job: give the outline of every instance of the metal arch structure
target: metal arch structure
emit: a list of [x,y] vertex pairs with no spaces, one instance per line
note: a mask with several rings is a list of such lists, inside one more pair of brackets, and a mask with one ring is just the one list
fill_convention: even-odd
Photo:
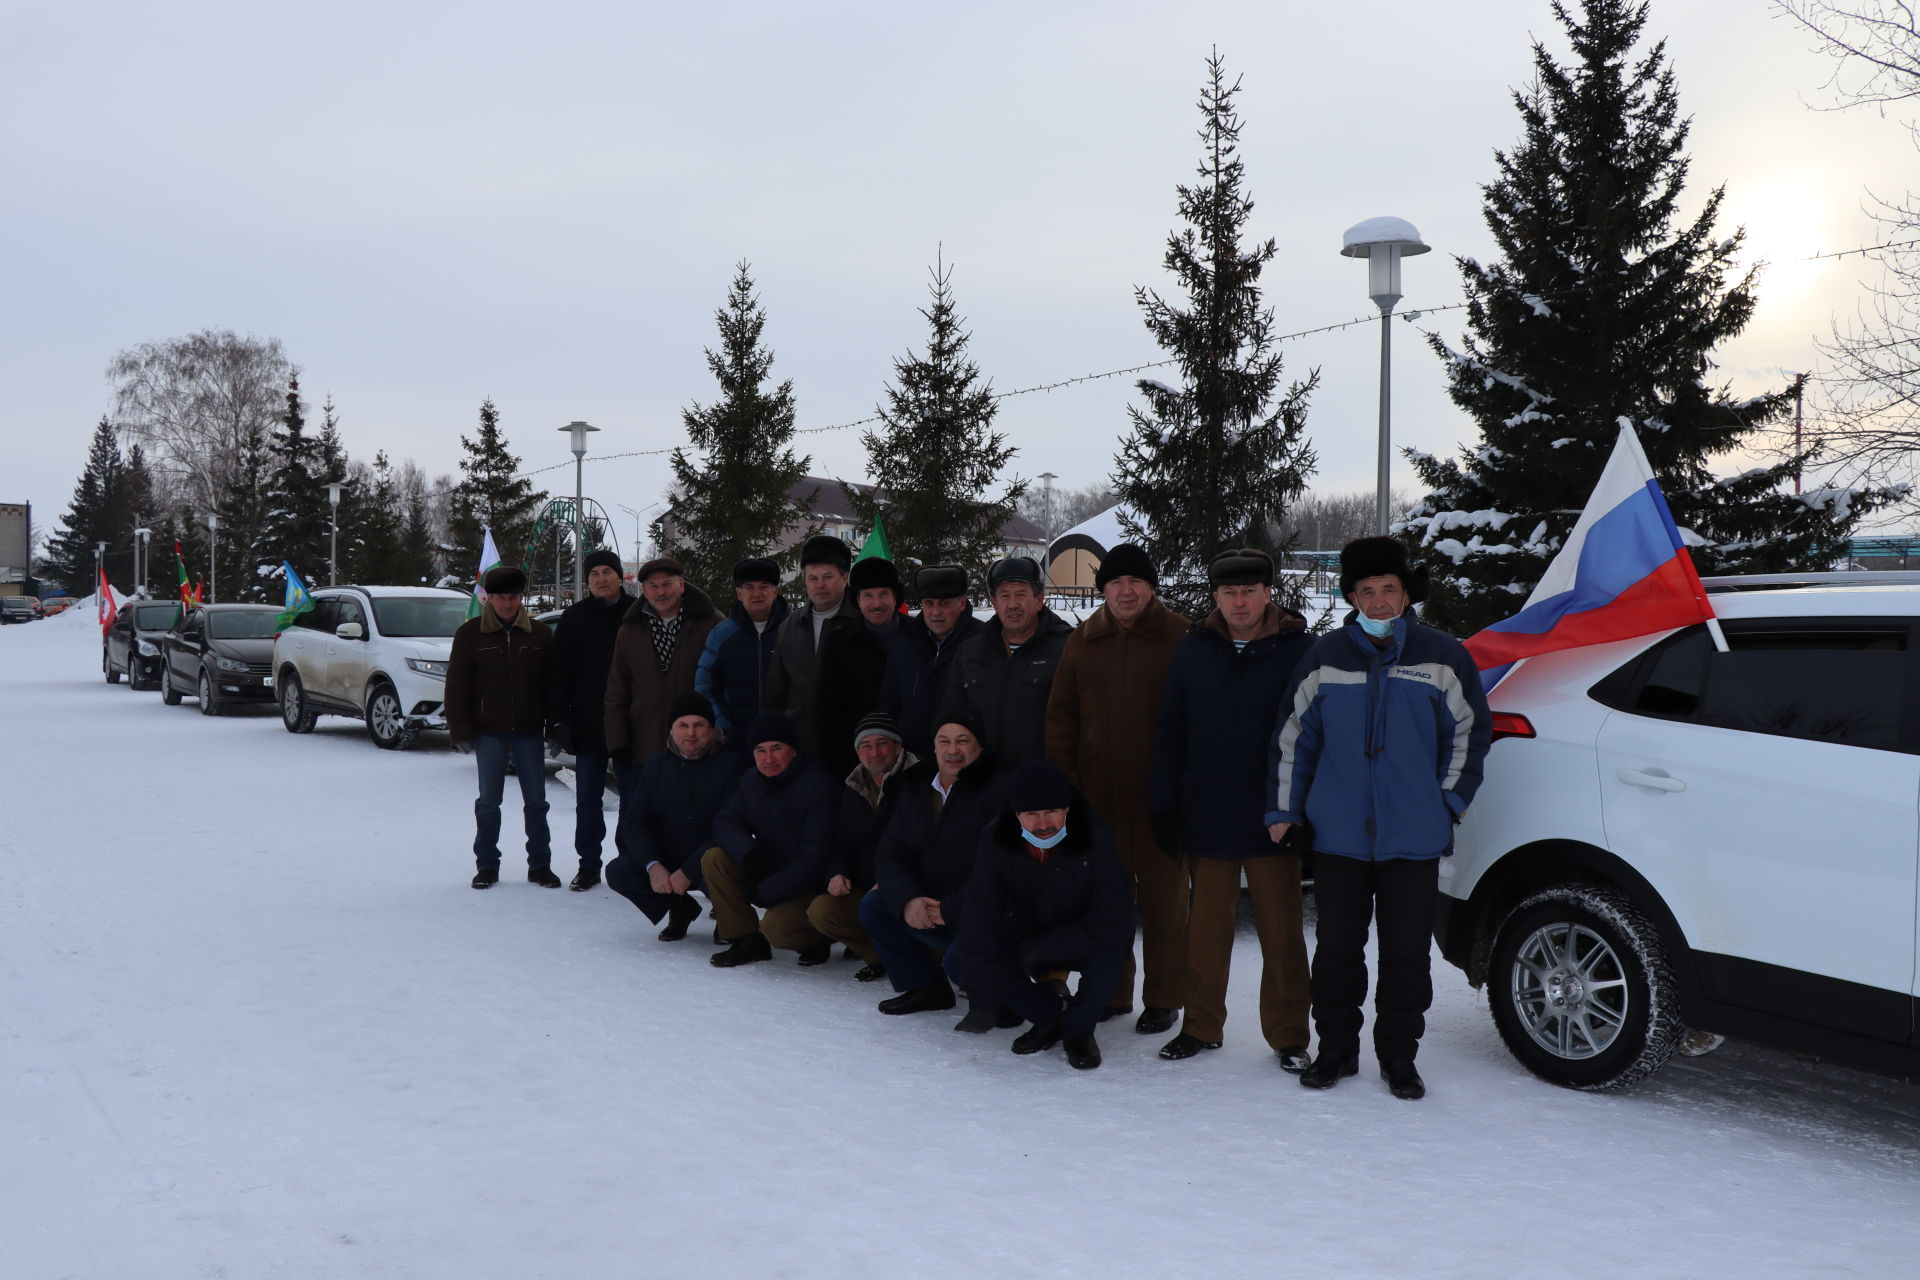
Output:
[[607,511],[595,498],[582,498],[578,505],[571,495],[551,497],[541,508],[523,549],[520,566],[527,573],[530,587],[535,594],[548,594],[556,608],[572,603],[571,550],[575,539],[592,549],[594,545],[607,545],[625,560],[616,527]]

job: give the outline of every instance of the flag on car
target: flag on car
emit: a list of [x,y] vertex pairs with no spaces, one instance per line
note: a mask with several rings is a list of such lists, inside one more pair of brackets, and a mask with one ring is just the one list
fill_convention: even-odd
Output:
[[276,616],[276,631],[283,631],[293,626],[300,615],[314,609],[314,603],[307,588],[289,562],[283,559],[283,568],[286,580],[286,592],[283,610]]
[[502,561],[489,526],[483,533],[483,545],[478,569],[475,576],[473,597],[470,601],[467,616],[470,619],[478,616],[482,603],[487,599],[483,584],[486,573],[491,569],[500,565]]
[[103,641],[106,632],[111,626],[117,613],[117,607],[103,567],[99,570],[99,584],[97,604],[97,614],[103,633]]
[[1611,457],[1575,527],[1520,611],[1465,640],[1488,691],[1522,659],[1557,650],[1627,639],[1714,619],[1712,608],[1684,542],[1632,427],[1623,422]]
[[179,541],[175,539],[174,544],[178,591],[184,607],[191,607],[197,603],[197,594],[191,583],[190,577],[186,568]]

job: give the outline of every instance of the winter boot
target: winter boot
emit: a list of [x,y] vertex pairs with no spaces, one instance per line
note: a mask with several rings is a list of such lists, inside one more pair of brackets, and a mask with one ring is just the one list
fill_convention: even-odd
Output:
[[715,967],[731,968],[771,959],[771,946],[764,935],[757,932],[736,940],[724,950],[712,956],[709,963]]
[[857,981],[864,982],[873,982],[885,977],[885,970],[882,964],[876,962],[869,964],[864,964],[854,975]]
[[1417,1100],[1424,1097],[1426,1090],[1424,1083],[1412,1060],[1394,1060],[1380,1064],[1382,1078],[1389,1086],[1390,1091],[1394,1097],[1406,1100]]
[[488,889],[499,882],[499,872],[497,867],[491,868],[480,868],[471,881],[471,887],[480,890]]
[[699,917],[701,909],[698,903],[685,895],[677,895],[668,910],[667,922],[658,935],[659,941],[674,942],[683,939],[687,934],[690,923]]
[[1158,1056],[1168,1060],[1181,1060],[1193,1057],[1205,1050],[1214,1050],[1220,1048],[1222,1042],[1204,1040],[1183,1031],[1159,1049]]
[[572,892],[582,892],[590,890],[601,883],[601,872],[599,868],[583,868],[578,870],[568,887]]
[[797,963],[799,967],[815,967],[828,963],[832,958],[833,943],[829,940],[824,940],[818,944],[799,953]]
[[1161,1007],[1145,1006],[1135,1024],[1135,1031],[1140,1034],[1159,1034],[1171,1029],[1179,1018],[1179,1010]]
[[998,1029],[1009,1029],[1020,1026],[1025,1020],[1003,1004],[996,1012],[981,1008],[972,1008],[955,1027],[956,1031],[979,1034]]
[[1043,1025],[1037,1024],[1013,1040],[1011,1047],[1013,1053],[1023,1055],[1035,1054],[1049,1049],[1060,1042],[1062,1021],[1058,1017]]
[[1090,1070],[1098,1068],[1103,1060],[1094,1036],[1090,1033],[1086,1035],[1066,1038],[1064,1046],[1069,1066],[1079,1070]]
[[881,1013],[889,1015],[902,1015],[925,1011],[937,1011],[952,1009],[956,1002],[952,987],[945,977],[941,976],[923,985],[880,1002],[877,1007]]
[[1287,1046],[1276,1051],[1281,1069],[1291,1074],[1301,1075],[1311,1064],[1311,1056],[1305,1046]]
[[560,888],[562,883],[548,865],[529,866],[527,879],[530,883],[543,888],[556,889]]
[[1315,1089],[1328,1089],[1334,1087],[1340,1079],[1356,1075],[1358,1070],[1357,1057],[1352,1054],[1330,1053],[1323,1048],[1321,1055],[1300,1075],[1300,1083],[1305,1087]]

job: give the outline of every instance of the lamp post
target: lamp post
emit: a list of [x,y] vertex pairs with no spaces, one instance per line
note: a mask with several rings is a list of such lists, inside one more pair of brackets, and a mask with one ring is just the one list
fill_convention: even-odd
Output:
[[108,544],[104,541],[96,542],[96,573],[95,577],[96,593],[99,593],[99,585],[103,579],[104,553]]
[[343,486],[342,482],[334,481],[326,485],[331,512],[329,573],[329,585],[337,585],[337,550],[338,512]]
[[138,566],[136,575],[138,582],[137,594],[144,599],[148,596],[149,551],[150,527],[138,527],[132,530],[136,540]]
[[1357,224],[1344,232],[1342,255],[1369,260],[1369,295],[1380,311],[1381,328],[1378,447],[1376,509],[1376,532],[1382,535],[1388,533],[1391,454],[1390,408],[1390,316],[1401,296],[1400,259],[1431,251],[1412,224],[1397,217],[1375,217]]
[[209,604],[217,603],[217,530],[219,526],[218,514],[209,512],[206,517],[206,524],[209,530],[209,575],[207,585],[207,600]]
[[584,591],[583,561],[584,551],[582,536],[584,531],[581,513],[583,501],[582,474],[583,459],[586,452],[586,434],[600,429],[582,421],[576,420],[558,429],[571,435],[571,449],[576,461],[576,489],[573,510],[574,540],[573,573],[573,600],[582,598]]

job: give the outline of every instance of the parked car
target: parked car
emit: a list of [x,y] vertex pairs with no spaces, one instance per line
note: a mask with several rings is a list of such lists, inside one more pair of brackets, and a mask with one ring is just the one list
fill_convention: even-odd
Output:
[[38,617],[31,598],[22,596],[0,596],[0,624],[8,624],[30,622]]
[[176,601],[134,600],[123,605],[103,638],[102,667],[107,683],[118,683],[124,674],[132,689],[158,688],[162,661],[161,641],[181,615],[182,605]]
[[426,729],[444,730],[445,675],[454,631],[466,620],[472,597],[464,592],[424,587],[338,586],[314,591],[314,607],[278,636],[273,651],[273,669],[283,722],[290,733],[310,733],[320,714],[348,715],[363,719],[376,745],[389,749],[405,749]]
[[161,697],[166,705],[178,705],[186,695],[195,696],[202,715],[218,715],[227,703],[273,699],[273,652],[279,609],[272,605],[216,604],[189,608],[162,639]]
[[70,597],[53,597],[41,601],[42,611],[43,616],[50,617],[63,613],[77,603],[77,599]]
[[1443,862],[1437,939],[1445,957],[1487,990],[1494,1021],[1509,1050],[1534,1073],[1561,1085],[1600,1090],[1634,1083],[1664,1065],[1689,1027],[1752,1040],[1895,1075],[1920,1076],[1915,918],[1920,872],[1920,574],[1847,574],[1708,580],[1729,651],[1719,652],[1706,626],[1531,658],[1492,692],[1494,737],[1483,786],[1458,830],[1455,856]]

